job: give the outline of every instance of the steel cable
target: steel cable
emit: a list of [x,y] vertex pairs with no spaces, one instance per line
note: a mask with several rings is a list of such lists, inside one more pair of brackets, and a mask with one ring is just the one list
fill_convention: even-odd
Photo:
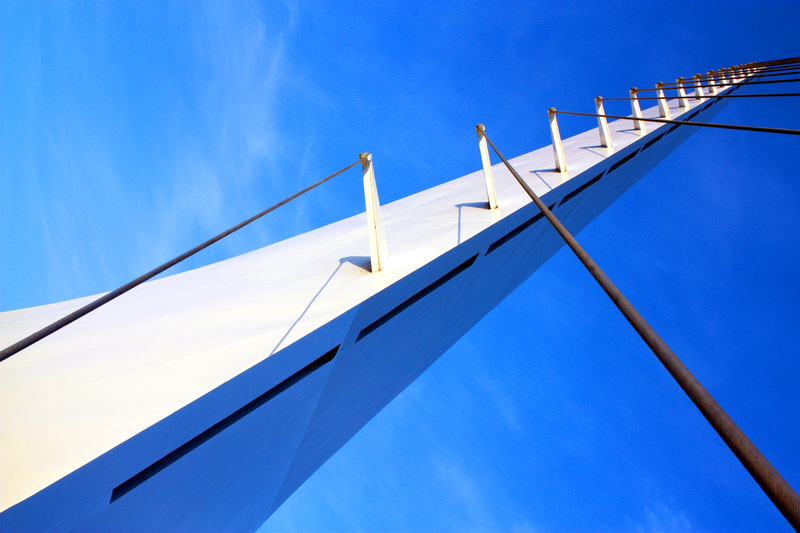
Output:
[[743,432],[627,299],[576,240],[520,176],[483,131],[486,140],[507,168],[564,240],[668,371],[705,417],[763,490],[793,527],[800,532],[800,497]]
[[213,244],[235,232],[283,205],[313,189],[358,164],[360,159],[353,163],[264,210],[242,222],[223,232],[124,285],[102,296],[77,310],[30,335],[10,346],[0,351],[0,361],[4,360],[93,311],[114,299]]
[[589,113],[562,111],[554,110],[556,114],[572,115],[613,119],[639,121],[667,124],[673,124],[736,130],[756,132],[775,133],[795,135],[800,135],[800,130],[778,128],[747,126],[709,123],[686,121],[679,121],[666,119],[611,115],[604,114],[604,115]]
[[[706,95],[702,97],[706,99],[737,98],[773,97],[793,97],[800,96],[800,93],[765,93],[761,94],[726,94]],[[636,100],[677,100],[679,96],[649,97],[638,97],[637,95]],[[631,97],[621,97],[607,98],[603,97],[602,102],[611,101],[629,101],[635,99]],[[687,95],[686,99],[695,99],[694,95]]]

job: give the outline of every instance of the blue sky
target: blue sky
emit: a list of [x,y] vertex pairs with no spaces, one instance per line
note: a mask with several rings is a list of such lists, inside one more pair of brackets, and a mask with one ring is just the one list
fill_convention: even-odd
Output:
[[[800,6],[795,2],[548,3],[534,2],[349,3],[244,1],[211,3],[2,2],[0,18],[0,310],[18,309],[109,290],[371,151],[382,202],[391,201],[480,168],[473,125],[481,122],[506,156],[514,156],[549,144],[546,108],[591,112],[593,96],[625,96],[628,89],[739,63],[796,56]],[[563,249],[359,433],[274,514],[264,531],[787,531],[787,524],[576,260]],[[794,487],[800,486],[800,365],[795,354],[800,338],[800,217],[796,138],[754,133],[700,130],[578,236],[586,248]],[[184,270],[242,253],[364,210],[357,170],[351,172],[187,262]],[[800,102],[790,99],[739,99],[718,114],[718,122],[799,128]],[[565,137],[595,126],[592,120],[566,116],[559,124]]]

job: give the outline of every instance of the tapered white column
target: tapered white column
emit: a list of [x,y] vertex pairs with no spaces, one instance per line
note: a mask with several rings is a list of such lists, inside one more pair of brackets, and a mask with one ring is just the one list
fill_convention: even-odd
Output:
[[567,170],[564,153],[556,117],[556,108],[549,108],[548,113],[554,156],[556,170],[560,172],[566,172]]
[[[598,116],[598,127],[600,138],[600,146],[608,148],[613,148],[613,144],[610,133],[607,120],[605,116]],[[595,99],[596,107],[596,115],[605,115],[603,101],[601,96],[597,96]]]
[[663,88],[663,82],[657,82],[656,85],[658,99],[659,116],[662,118],[671,119],[668,102],[665,96]]
[[[632,110],[632,114],[634,118],[642,118],[642,114],[637,95],[639,90],[635,87],[630,89],[631,106]],[[646,128],[644,121],[634,120],[634,129],[640,131],[645,134]]]
[[695,89],[695,100],[701,100],[705,97],[701,83],[701,76],[699,73],[694,75]]
[[479,146],[481,157],[486,188],[488,203],[490,209],[496,209],[498,206],[491,165],[486,138],[484,134],[485,130],[485,126],[482,123],[476,126],[477,135],[479,140]]
[[717,93],[717,87],[714,78],[714,71],[712,70],[708,72],[708,77],[707,79],[709,87],[709,94],[712,95],[716,95]]
[[721,68],[718,72],[720,73],[720,84],[723,89],[726,88],[730,85],[727,77],[726,74],[728,74],[726,69],[725,68]]
[[683,84],[685,80],[681,77],[676,79],[677,88],[679,99],[679,107],[684,108],[688,108],[689,106],[687,95]]
[[360,158],[362,165],[363,181],[365,197],[371,265],[371,272],[381,271],[385,265],[388,255],[388,250],[382,221],[371,153],[361,153]]

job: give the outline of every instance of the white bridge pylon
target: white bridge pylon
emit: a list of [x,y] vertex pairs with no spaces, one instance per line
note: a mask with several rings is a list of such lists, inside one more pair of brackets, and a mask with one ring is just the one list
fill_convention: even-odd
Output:
[[[379,204],[372,155],[360,154],[367,212],[231,259],[147,283],[0,363],[0,530],[254,530],[321,465],[467,331],[559,249],[562,244],[503,165],[490,163],[482,127],[478,127],[477,171],[383,206]],[[562,140],[554,113],[549,114],[553,144],[509,160],[534,190],[573,233],[578,232],[695,131],[689,127],[660,124],[635,130],[630,120],[598,121],[597,127]],[[0,314],[0,344],[7,346],[91,300],[86,298]],[[640,110],[641,117],[708,120],[728,103],[725,99],[683,97],[681,85],[678,98]],[[722,95],[736,87],[719,82],[715,89]],[[731,85],[744,73],[730,69]]]

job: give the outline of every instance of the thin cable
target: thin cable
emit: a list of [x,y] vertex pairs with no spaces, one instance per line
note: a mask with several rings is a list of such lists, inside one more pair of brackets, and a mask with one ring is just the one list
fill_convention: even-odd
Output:
[[58,320],[12,345],[0,351],[0,361],[4,360],[73,322],[164,271],[262,217],[272,211],[322,184],[358,164],[359,160],[311,185],[212,238],[154,269],[115,290],[104,295],[81,308]]
[[755,67],[754,72],[755,75],[759,75],[774,74],[779,75],[788,71],[798,70],[800,67],[796,62],[792,64],[778,67]]
[[[728,94],[706,95],[703,98],[709,99],[714,98],[718,99],[723,98],[743,98],[766,97],[793,97],[800,96],[800,93],[765,93],[763,94]],[[636,100],[678,100],[677,96],[663,97],[637,97]],[[629,101],[634,99],[630,97],[624,97],[608,98],[602,97],[603,102],[610,101]],[[693,96],[687,96],[687,99],[695,97]]]
[[800,82],[800,78],[791,78],[793,79],[779,80],[764,80],[741,82],[740,85],[748,86],[752,85],[771,84],[777,83]]
[[601,269],[514,169],[484,132],[484,136],[503,163],[564,240],[668,371],[681,387],[788,521],[796,530],[800,530],[800,497],[700,383]]
[[[796,62],[789,63],[773,66],[761,66],[753,65],[719,69],[707,74],[700,74],[699,79],[712,79],[720,75],[720,73],[729,73],[733,70],[741,70],[745,68],[748,68],[752,70],[754,75],[759,75],[763,73],[781,72],[789,70],[795,70],[800,67],[800,63]],[[694,79],[694,75],[690,78]]]
[[[796,74],[800,74],[800,70],[795,69],[784,72],[770,72],[756,71],[749,74],[753,77],[769,77],[784,76]],[[705,81],[712,80],[717,81],[718,78],[714,77],[705,77],[704,79]],[[691,80],[695,80],[692,77]]]
[[[785,76],[800,73],[800,70],[795,67],[778,72],[774,71],[755,70],[748,75],[748,77],[768,77]],[[694,80],[698,79],[705,83],[713,80],[716,84],[720,79],[720,75],[718,71],[714,74],[710,75],[702,75],[697,78],[693,76],[689,78],[684,78],[685,82],[688,81],[694,82]],[[678,82],[669,82],[664,85],[676,85]],[[726,78],[730,79],[727,75]]]
[[[793,79],[779,80],[749,81],[742,81],[732,84],[737,87],[764,84],[781,83],[796,82],[800,81],[800,78],[791,78]],[[691,90],[695,87],[691,80],[685,80],[683,84],[684,89]],[[670,85],[677,85],[675,84],[666,84],[665,82],[663,89],[666,90],[677,90],[678,86],[667,86]],[[643,88],[638,90],[638,92],[653,91],[657,91],[659,88]],[[708,85],[700,85],[704,89],[711,87]],[[730,83],[723,88],[724,89],[731,87]],[[721,88],[718,84],[716,88]],[[690,94],[689,97],[693,97]]]
[[561,111],[555,111],[555,113],[560,114],[604,118],[608,119],[631,120],[667,124],[688,125],[693,126],[756,132],[775,133],[795,135],[800,135],[800,130],[777,128],[734,125],[709,123],[686,121],[680,121],[665,119],[648,118],[627,116],[603,115],[588,113]]
[[757,67],[759,66],[780,65],[787,64],[796,63],[800,62],[800,57],[793,57],[791,58],[785,58],[776,60],[772,60],[759,62],[754,62],[749,65]]

